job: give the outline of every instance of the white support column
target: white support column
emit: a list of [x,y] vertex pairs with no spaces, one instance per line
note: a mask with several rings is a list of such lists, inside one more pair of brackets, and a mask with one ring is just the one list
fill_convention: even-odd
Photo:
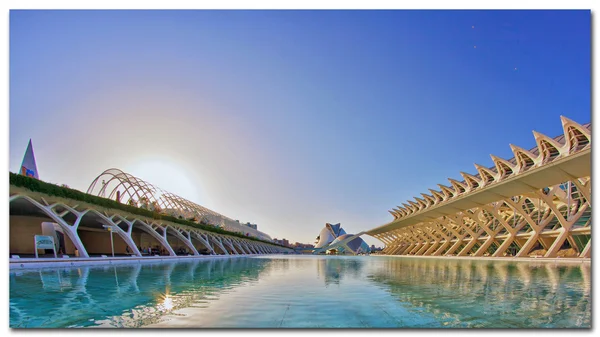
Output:
[[230,240],[232,244],[233,245],[239,249],[237,250],[241,253],[239,254],[245,255],[249,253],[245,251],[242,246],[237,239],[230,239]]
[[253,248],[256,252],[256,254],[262,254],[262,250],[261,252],[259,244],[255,243],[251,243]]
[[116,234],[123,239],[123,240],[136,256],[141,257],[141,252],[140,252],[132,238],[129,229],[127,232],[121,229],[117,224],[112,221],[112,218],[107,218],[102,215],[100,215],[106,222],[106,224],[111,226],[112,230],[112,232]]
[[[108,219],[114,223],[119,230],[124,233],[118,233],[123,239],[128,246],[132,251],[135,256],[141,257],[142,255],[134,241],[131,235],[132,235],[133,223],[122,217],[118,215],[114,215]],[[127,224],[127,231],[123,231],[118,225],[122,222]],[[118,217],[120,219],[118,222],[114,220]]]
[[215,235],[215,236],[208,234],[207,233],[207,237],[223,251],[224,255],[229,255],[229,253],[223,245],[219,237]]
[[[167,240],[167,236],[166,229],[159,225],[155,223],[150,224],[146,224],[145,222],[138,220],[141,224],[146,226],[147,229],[149,229],[149,234],[151,234],[154,238],[158,240],[163,247],[168,251],[170,256],[176,256],[176,255],[172,248],[169,244]],[[160,229],[163,233],[158,233],[155,228],[155,227]]]
[[23,199],[27,201],[31,204],[39,209],[59,225],[78,251],[81,257],[89,257],[89,255],[77,233],[77,228],[80,221],[81,221],[82,215],[81,213],[65,205],[61,205],[61,206],[69,209],[77,218],[74,225],[69,224],[61,217],[56,214],[52,209],[56,205],[45,206],[36,201],[28,196],[17,195],[9,198],[9,203],[19,199]]
[[241,243],[245,250],[249,252],[249,254],[253,254],[252,255],[256,254],[256,252],[250,244],[250,242],[245,240],[241,240]]
[[191,231],[190,234],[204,245],[208,249],[211,254],[212,255],[216,255],[216,254],[212,246],[210,245],[208,237],[205,238],[202,234],[202,233],[194,231]]
[[178,228],[171,226],[167,226],[164,228],[168,229],[170,228],[177,238],[178,238],[191,250],[192,250],[193,255],[197,256],[200,255],[199,253],[194,246],[191,240],[191,237],[190,232],[184,230],[180,228]]
[[224,237],[222,239],[221,237],[221,242],[223,242],[232,250],[235,255],[240,255],[239,251],[238,253],[237,251],[231,242],[231,241]]
[[246,249],[252,253],[250,254],[258,254],[258,253],[251,242],[247,241],[242,241]]

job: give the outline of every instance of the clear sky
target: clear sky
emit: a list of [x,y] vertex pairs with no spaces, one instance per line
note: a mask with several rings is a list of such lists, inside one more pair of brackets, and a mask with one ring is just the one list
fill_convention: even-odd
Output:
[[[251,222],[273,237],[312,244],[325,222],[340,223],[351,234],[392,221],[388,210],[453,178],[461,181],[460,171],[476,174],[473,163],[491,166],[490,154],[511,158],[510,143],[529,149],[535,145],[532,129],[554,137],[562,132],[560,114],[584,124],[591,120],[590,103],[590,11],[10,11],[10,171],[17,172],[29,139],[33,141],[40,179],[85,191],[96,175],[109,168],[119,168],[234,219]],[[369,244],[383,245],[376,238],[364,237]]]

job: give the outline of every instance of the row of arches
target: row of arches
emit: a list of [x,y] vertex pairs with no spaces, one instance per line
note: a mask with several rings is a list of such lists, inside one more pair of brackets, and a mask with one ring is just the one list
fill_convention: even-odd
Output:
[[530,256],[551,257],[576,257],[589,258],[591,254],[591,177],[584,177],[535,191],[527,195],[516,196],[414,225],[374,235],[387,245],[381,253],[393,255],[452,256],[478,256],[501,257],[505,256],[526,257]]
[[34,254],[33,236],[43,234],[41,223],[53,223],[59,235],[64,240],[61,253],[83,257],[111,254],[136,256],[155,255],[175,256],[180,255],[228,255],[284,253],[290,249],[248,239],[214,233],[169,222],[119,214],[112,214],[92,208],[73,207],[61,202],[47,203],[43,198],[35,199],[28,195],[19,193],[10,196],[10,253],[24,255]]
[[530,150],[526,150],[520,147],[510,144],[511,148],[514,154],[513,158],[507,160],[491,155],[495,166],[490,168],[481,165],[475,164],[478,174],[474,175],[463,172],[459,173],[465,178],[462,182],[453,179],[449,179],[451,187],[439,184],[440,191],[429,189],[430,195],[422,193],[422,198],[414,197],[415,201],[410,200],[388,212],[397,220],[422,211],[434,206],[451,200],[457,197],[488,186],[515,176],[534,168],[546,165],[556,160],[579,152],[586,149],[591,149],[591,123],[582,125],[561,115],[561,120],[563,128],[563,134],[554,138],[549,137],[538,132],[533,131],[537,146]]

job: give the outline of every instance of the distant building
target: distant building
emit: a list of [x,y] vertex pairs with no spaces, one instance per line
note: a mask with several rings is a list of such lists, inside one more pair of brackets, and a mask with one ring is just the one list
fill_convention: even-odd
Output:
[[326,223],[316,240],[316,248],[315,253],[325,253],[348,254],[352,255],[361,254],[367,254],[371,252],[370,248],[365,241],[361,238],[345,232],[340,223],[334,224]]
[[302,249],[310,249],[314,248],[314,245],[312,244],[306,244],[297,242],[292,245],[293,248]]
[[288,240],[286,239],[285,238],[280,240],[276,238],[275,239],[274,237],[273,242],[278,244],[287,246],[291,247],[291,245],[290,245]]
[[247,221],[246,226],[254,229],[257,230],[257,224],[252,224],[248,222]]
[[33,150],[32,143],[31,139],[30,139],[24,156],[20,170],[20,174],[26,176],[34,178],[39,180],[39,177]]

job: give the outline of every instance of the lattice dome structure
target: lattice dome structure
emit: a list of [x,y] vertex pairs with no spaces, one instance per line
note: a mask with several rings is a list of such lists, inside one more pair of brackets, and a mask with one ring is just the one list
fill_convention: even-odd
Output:
[[232,219],[151,184],[119,169],[111,168],[101,173],[89,186],[86,193],[115,200],[125,204],[167,214],[176,217],[180,217],[197,222],[202,222],[228,231],[235,232],[265,240],[273,241],[269,235],[244,225]]

